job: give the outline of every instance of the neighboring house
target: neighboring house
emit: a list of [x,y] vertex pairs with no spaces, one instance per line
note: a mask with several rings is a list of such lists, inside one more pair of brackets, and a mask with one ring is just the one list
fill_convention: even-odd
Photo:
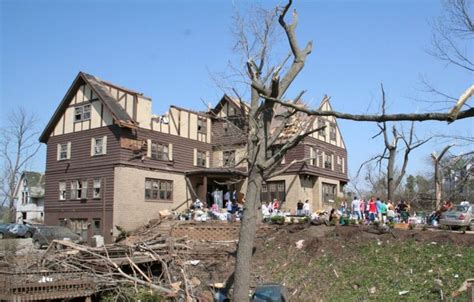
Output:
[[[206,112],[198,112],[174,106],[163,116],[152,115],[152,100],[138,92],[109,83],[89,74],[80,72],[67,92],[41,136],[39,140],[47,145],[45,223],[52,225],[66,225],[87,239],[96,234],[103,235],[108,243],[118,234],[117,225],[127,230],[135,228],[158,216],[158,210],[184,210],[196,196],[209,204],[213,202],[213,194],[224,195],[226,191],[235,191],[237,198],[242,199],[246,186],[245,173],[246,133],[246,117],[248,108],[225,95],[213,109]],[[317,119],[312,116],[312,122],[316,125],[327,124],[327,128],[309,138],[287,154],[282,167],[294,159],[314,158],[292,166],[286,173],[267,182],[262,193],[262,200],[281,199],[287,208],[295,209],[298,199],[309,199],[315,209],[332,205],[336,197],[341,195],[342,188],[347,182],[347,155],[342,138],[335,120],[331,118]],[[325,109],[330,109],[329,101],[320,105]]]
[[22,174],[15,190],[16,208],[16,221],[24,221],[42,223],[44,218],[44,204],[45,182],[45,177],[42,173],[26,171],[22,173]]

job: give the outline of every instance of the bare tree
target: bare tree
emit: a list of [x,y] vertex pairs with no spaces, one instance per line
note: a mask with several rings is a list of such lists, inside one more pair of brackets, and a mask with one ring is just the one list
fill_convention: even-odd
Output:
[[441,16],[434,22],[433,27],[432,47],[429,53],[436,58],[442,61],[459,67],[470,72],[474,72],[474,61],[469,57],[469,53],[463,48],[465,42],[469,43],[474,34],[474,21],[471,16],[470,8],[471,4],[471,0],[449,0],[444,2],[444,8],[445,14]]
[[40,147],[37,137],[38,133],[35,128],[36,124],[36,120],[33,114],[29,114],[22,108],[20,108],[11,113],[8,119],[8,124],[1,130],[0,143],[0,156],[3,162],[2,171],[2,184],[1,188],[2,200],[2,206],[7,206],[12,213],[14,209],[14,192],[22,171],[27,167],[38,151]]
[[435,194],[435,198],[436,202],[435,209],[438,209],[440,205],[442,196],[442,176],[440,166],[440,162],[443,157],[450,148],[454,146],[455,145],[447,145],[447,146],[443,148],[441,152],[437,155],[435,151],[431,155],[434,165],[434,172]]

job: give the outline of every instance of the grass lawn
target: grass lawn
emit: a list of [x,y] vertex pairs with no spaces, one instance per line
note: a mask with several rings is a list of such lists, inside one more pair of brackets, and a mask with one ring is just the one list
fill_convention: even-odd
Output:
[[446,242],[415,241],[415,239],[392,239],[388,237],[361,237],[357,239],[327,235],[321,238],[306,239],[302,249],[297,249],[294,243],[285,244],[277,241],[266,243],[260,254],[268,254],[267,260],[260,259],[261,273],[268,280],[284,283],[290,291],[290,301],[440,301],[440,288],[442,289],[445,301],[467,301],[466,291],[456,298],[451,295],[467,278],[474,278],[474,249],[470,244],[462,245]]

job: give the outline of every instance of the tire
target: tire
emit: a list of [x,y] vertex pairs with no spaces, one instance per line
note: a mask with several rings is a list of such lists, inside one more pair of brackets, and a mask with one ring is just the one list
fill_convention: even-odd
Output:
[[34,247],[37,249],[41,249],[42,246],[41,245],[39,241],[37,240],[36,239],[33,243]]

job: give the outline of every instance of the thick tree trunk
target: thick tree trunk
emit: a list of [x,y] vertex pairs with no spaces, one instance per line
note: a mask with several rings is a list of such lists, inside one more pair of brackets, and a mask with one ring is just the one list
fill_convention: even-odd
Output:
[[244,206],[244,211],[241,223],[237,253],[233,298],[233,302],[248,301],[249,292],[248,291],[250,284],[251,262],[253,251],[255,235],[257,230],[257,220],[258,210],[260,203],[260,195],[263,178],[258,172],[257,169],[253,169],[248,176],[248,182],[246,196],[246,202]]

